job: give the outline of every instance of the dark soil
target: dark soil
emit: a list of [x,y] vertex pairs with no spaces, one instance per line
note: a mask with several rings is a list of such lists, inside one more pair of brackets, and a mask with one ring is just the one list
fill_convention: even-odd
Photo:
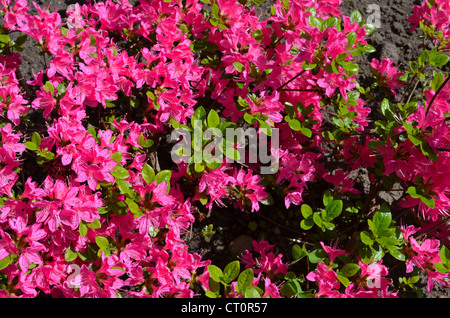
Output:
[[[193,224],[192,231],[186,235],[191,250],[202,254],[205,259],[211,259],[214,264],[223,268],[229,261],[234,260],[237,253],[251,247],[249,239],[266,239],[271,244],[277,244],[277,251],[285,256],[285,261],[289,261],[291,246],[302,239],[302,234],[295,213],[288,215],[277,210],[277,206],[284,207],[284,202],[277,202],[272,206],[263,206],[259,212],[253,213],[244,212],[230,208],[214,209],[210,216],[198,221]],[[376,48],[376,52],[362,57],[359,62],[360,68],[360,77],[359,82],[363,85],[372,77],[368,67],[372,58],[388,58],[395,60],[400,69],[407,69],[409,61],[417,57],[423,48],[423,41],[418,37],[419,29],[412,36],[409,32],[410,25],[406,18],[413,12],[413,5],[420,4],[421,0],[383,0],[379,1],[367,0],[349,1],[343,0],[342,13],[348,15],[357,8],[366,20],[372,12],[366,12],[370,5],[377,4],[380,8],[380,25],[369,39],[369,43]],[[23,77],[27,80],[32,79],[34,74],[45,68],[46,61],[40,56],[36,40],[27,40],[22,56],[22,64],[20,68]],[[50,10],[57,10],[63,16],[68,5],[82,1],[70,0],[58,0],[54,1],[42,0],[35,0],[42,8],[50,4]],[[421,286],[425,297],[435,298],[444,297],[450,297],[450,288],[441,289],[437,288],[429,295],[426,290],[426,278],[422,277]],[[201,235],[201,230],[209,224],[213,224],[215,233],[208,244]],[[265,18],[269,17],[272,0],[268,0],[255,10]],[[207,216],[209,211],[200,211]],[[37,13],[33,6],[31,5],[33,12]]]

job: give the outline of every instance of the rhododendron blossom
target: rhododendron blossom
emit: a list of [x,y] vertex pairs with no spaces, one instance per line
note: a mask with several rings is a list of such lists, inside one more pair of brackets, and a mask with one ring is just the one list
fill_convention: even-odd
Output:
[[[340,12],[341,0],[301,1],[275,1],[267,20],[258,15],[251,4],[228,0],[145,0],[133,3],[126,0],[78,3],[68,7],[65,17],[34,2],[2,0],[0,6],[3,19],[0,52],[0,297],[23,298],[33,297],[108,298],[127,296],[139,298],[182,297],[334,297],[338,298],[397,297],[413,289],[417,271],[426,275],[428,293],[437,285],[450,286],[449,233],[450,186],[448,175],[450,142],[448,121],[450,88],[447,73],[439,71],[449,62],[450,7],[445,0],[425,1],[413,7],[411,31],[424,33],[424,53],[408,67],[388,58],[372,59],[368,68],[373,73],[372,84],[360,83],[358,57],[376,50],[369,44],[370,28],[356,11],[348,17]],[[228,241],[229,228],[207,222],[225,219],[251,237],[237,253],[220,250],[221,260],[210,259],[216,240]],[[20,74],[24,41],[30,41],[38,49],[45,68],[25,78]],[[206,140],[239,128],[246,132],[243,139]],[[203,154],[199,160],[169,160],[185,151]],[[173,141],[167,138],[179,128],[196,137]],[[230,258],[236,259],[221,269],[213,263]],[[409,89],[421,90],[422,98],[414,98]],[[406,277],[394,279],[394,267]],[[430,65],[437,69],[430,75],[423,71]],[[175,147],[184,140],[186,150]],[[415,85],[415,79],[427,85]]]

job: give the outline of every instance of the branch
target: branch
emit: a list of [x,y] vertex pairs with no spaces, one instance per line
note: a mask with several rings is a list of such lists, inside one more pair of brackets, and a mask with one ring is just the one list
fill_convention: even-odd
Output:
[[426,117],[428,113],[431,108],[432,105],[435,100],[441,91],[445,86],[450,79],[450,76],[446,78],[446,79],[443,83],[439,88],[436,93],[433,97],[429,104],[425,114]]
[[277,90],[278,91],[282,90],[282,89],[297,78],[303,74],[306,70],[302,70],[302,71],[288,81],[279,87]]

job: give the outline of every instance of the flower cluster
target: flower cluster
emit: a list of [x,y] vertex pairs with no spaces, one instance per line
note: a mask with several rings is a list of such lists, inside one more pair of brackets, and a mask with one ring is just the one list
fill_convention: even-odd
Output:
[[[436,71],[423,93],[423,106],[416,100],[394,102],[400,89],[412,88],[415,80],[425,79],[424,69],[429,65],[439,69],[448,63],[450,8],[445,0],[424,1],[409,19],[415,29],[419,25],[436,47],[422,53],[408,70],[401,70],[389,59],[371,60],[374,86],[365,88],[358,83],[359,66],[354,58],[376,50],[366,41],[374,29],[364,23],[358,10],[346,17],[339,12],[340,0],[300,1],[274,1],[269,19],[260,19],[250,3],[232,0],[142,0],[135,6],[124,0],[77,4],[66,10],[67,18],[33,3],[38,14],[31,14],[27,0],[1,0],[0,10],[3,20],[0,37],[0,134],[0,297],[117,297],[126,294],[136,297],[176,297],[219,296],[223,283],[226,297],[397,297],[403,288],[414,287],[409,276],[400,285],[392,281],[390,266],[403,266],[406,275],[415,275],[419,269],[427,274],[429,292],[435,282],[448,287],[450,275],[449,229],[450,185],[447,177],[450,160],[450,129],[447,118],[450,112],[448,74]],[[199,209],[215,212],[227,208],[259,214],[271,205],[286,215],[298,215],[303,247],[293,244],[291,262],[287,262],[266,239],[253,242],[253,251],[245,251],[238,260],[246,265],[243,273],[235,262],[222,271],[188,245]],[[267,141],[269,151],[277,164],[271,174],[259,173],[262,162],[246,162],[254,149],[246,149],[239,160],[200,161],[169,162],[166,137],[181,126],[192,132],[209,126],[222,131],[238,127],[254,128],[259,138],[277,130],[279,142]],[[26,81],[19,72],[24,41],[31,41],[40,48],[45,67]],[[399,227],[393,217],[411,213],[424,232],[413,226]],[[389,206],[378,197],[380,191],[392,191],[395,185],[402,196]],[[368,172],[369,191],[359,187],[354,172],[364,168]],[[232,159],[244,142],[227,141],[233,150]],[[376,92],[387,96],[380,105],[374,104]],[[203,149],[206,142],[193,140],[193,150]],[[276,223],[276,213],[268,217]]]

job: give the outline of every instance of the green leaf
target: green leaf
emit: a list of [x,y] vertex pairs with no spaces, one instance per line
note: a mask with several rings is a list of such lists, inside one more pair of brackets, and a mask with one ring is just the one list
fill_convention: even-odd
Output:
[[431,82],[431,87],[435,92],[438,91],[438,90],[444,82],[444,76],[442,72],[438,72],[440,73],[437,73]]
[[[436,270],[437,271],[441,273],[449,273],[450,271],[450,267],[447,265],[442,264],[444,263],[435,263],[434,266]],[[1,270],[1,265],[0,268]]]
[[118,152],[113,153],[111,156],[113,160],[117,162],[117,164],[121,164],[120,163],[122,159],[122,152],[120,151],[116,151]]
[[302,204],[301,209],[301,211],[302,215],[305,219],[311,217],[309,216],[313,215],[313,211],[311,207],[310,206],[306,204]]
[[245,289],[245,295],[244,293],[245,298],[260,298],[261,296],[258,290],[255,286],[250,286]]
[[191,123],[194,128],[193,121],[196,120],[202,121],[206,119],[206,112],[203,106],[201,106],[197,108],[191,118]]
[[340,215],[343,209],[343,202],[340,200],[333,200],[331,203],[326,206],[326,220],[330,221]]
[[215,281],[217,282],[221,282],[223,277],[223,273],[221,269],[218,267],[214,265],[208,265],[207,268],[211,278]]
[[302,128],[300,121],[296,119],[291,119],[289,122],[289,127],[295,131],[300,131]]
[[443,244],[440,250],[440,258],[442,263],[447,264],[447,266],[450,266],[450,249],[448,248],[444,245]]
[[245,66],[242,63],[238,62],[234,62],[233,65],[238,72],[243,72],[241,71],[245,70]]
[[392,256],[398,260],[403,261],[405,261],[406,258],[402,251],[402,249],[397,246],[387,246],[387,249]]
[[346,62],[340,62],[340,64],[346,72],[345,73],[350,76],[356,75],[359,71],[359,67],[358,64],[352,63],[353,62],[348,62],[344,61]]
[[429,52],[426,50],[425,50],[421,52],[418,58],[418,62],[421,66],[425,64],[429,59]]
[[316,225],[322,228],[323,224],[323,221],[320,215],[318,214],[320,213],[314,212],[313,216],[313,220]]
[[362,231],[360,234],[361,241],[365,244],[371,246],[374,242],[371,237],[371,235],[370,233],[366,231]]
[[374,233],[381,236],[384,231],[388,228],[391,222],[392,218],[392,216],[390,212],[383,211],[377,211],[374,215],[373,220],[373,224],[376,230]]
[[103,236],[97,236],[95,239],[95,241],[97,245],[101,250],[105,250],[109,249],[109,242],[107,238]]
[[218,297],[217,293],[214,293],[214,292],[210,290],[206,290],[205,295],[209,298],[216,298]]
[[252,115],[247,113],[245,113],[243,118],[244,118],[245,121],[250,124],[253,124],[257,122],[256,118]]
[[142,170],[142,176],[144,180],[147,184],[149,184],[155,180],[155,172],[151,166],[147,164],[144,164]]
[[414,136],[410,134],[408,134],[408,138],[413,144],[417,146],[422,144],[423,141]]
[[348,44],[346,45],[351,46],[355,43],[357,37],[356,32],[351,32],[347,34],[347,38]]
[[422,153],[432,160],[433,162],[437,162],[438,160],[438,156],[429,145],[427,139],[420,144],[420,146]]
[[79,225],[79,232],[82,237],[85,237],[87,233],[88,230],[87,225],[83,222],[82,221]]
[[126,179],[131,176],[130,175],[129,173],[122,165],[118,165],[110,171],[111,175],[117,180],[121,180]]
[[308,61],[304,61],[302,64],[303,71],[304,70],[311,70],[315,68],[316,68],[317,64],[310,64],[306,62]]
[[1,260],[0,261],[0,270],[2,270],[4,269],[14,262],[13,255],[14,254],[11,254]]
[[45,91],[50,92],[54,95],[54,88],[53,84],[49,81],[47,81],[44,86]]
[[214,109],[210,111],[207,118],[208,127],[211,128],[217,127],[220,123],[220,118],[216,111]]
[[195,163],[194,166],[194,170],[199,173],[203,172],[205,168],[205,164],[204,166],[203,162],[201,163]]
[[348,278],[341,274],[341,273],[340,271],[337,275],[338,280],[346,287],[350,284],[350,282]]
[[417,188],[413,186],[409,186],[407,190],[408,194],[413,198],[417,199],[421,199],[422,202],[428,206],[428,207],[433,208],[435,207],[435,202],[434,198],[428,195],[424,194],[422,189],[421,188],[417,189]]
[[417,191],[416,187],[412,186],[411,186],[409,187],[408,187],[407,191],[409,195],[413,198],[417,198],[416,199],[420,198],[420,196],[417,192]]
[[[395,246],[395,245],[399,244],[399,240],[395,238],[387,236],[383,236],[385,237],[380,237],[375,240],[382,245],[382,246],[387,248],[391,246]],[[390,232],[389,234],[390,231],[384,233],[385,235],[388,234],[389,236]]]
[[313,219],[309,218],[308,219],[302,220],[300,224],[300,227],[305,230],[308,230],[313,227],[314,223]]
[[150,139],[145,139],[145,136],[142,140],[138,141],[141,146],[145,148],[150,148],[154,143],[154,141]]
[[353,263],[348,263],[343,266],[343,268],[338,272],[342,275],[346,277],[351,277],[355,275],[358,271],[360,268],[361,267],[357,264]]
[[216,18],[220,17],[219,16],[220,9],[218,5],[215,3],[214,3],[211,8],[212,15]]
[[429,207],[433,209],[435,208],[435,201],[433,197],[425,196],[421,196],[420,198],[423,203]]
[[37,143],[35,143],[31,141],[26,141],[28,142],[24,142],[26,143],[24,144],[27,149],[32,151],[36,151],[38,148],[36,144]]
[[127,194],[133,191],[131,187],[130,183],[124,180],[118,179],[120,180],[116,180],[116,185],[117,185],[119,189],[122,194]]
[[323,199],[324,200],[322,200],[325,207],[327,207],[333,200],[333,196],[331,192],[332,191],[327,190],[324,192]]
[[172,170],[162,170],[156,175],[155,180],[157,181],[157,185],[158,184],[162,182],[166,182],[168,191],[170,187],[171,171]]
[[36,132],[34,132],[32,136],[31,141],[37,145],[37,147],[39,147],[41,143],[41,139],[40,135]]
[[444,54],[440,54],[431,59],[430,60],[430,64],[436,67],[441,67],[447,64],[450,59],[450,58],[448,55]]
[[87,227],[93,229],[97,229],[101,228],[101,224],[100,219],[95,219],[93,222],[87,223]]
[[60,85],[59,83],[56,87],[56,88],[58,92],[58,93],[63,94],[67,93],[66,92],[66,87],[62,82]]
[[303,248],[301,247],[297,244],[294,244],[292,248],[292,255],[295,261],[297,261],[301,259],[307,255],[307,251]]
[[282,288],[280,291],[282,296],[289,298],[296,296],[301,296],[298,294],[302,294],[303,291],[299,282],[298,279],[294,279],[296,280],[287,281],[287,282],[283,284]]
[[393,111],[392,105],[391,104],[388,99],[384,98],[381,104],[381,112],[384,116],[385,117],[390,120],[394,120]]
[[0,34],[0,42],[3,43],[7,43],[11,40],[10,39],[9,35],[5,34]]
[[302,127],[300,130],[305,137],[306,135],[306,137],[310,138],[312,137],[312,133],[311,129],[310,129],[306,127]]
[[372,53],[376,52],[375,46],[374,48],[372,45],[367,44],[362,47],[362,48],[364,52],[368,53]]
[[323,262],[327,257],[328,256],[326,252],[322,249],[316,249],[308,254],[308,258],[310,262],[315,264],[321,262]]
[[240,155],[238,150],[236,148],[228,147],[225,150],[225,156],[230,159],[234,161],[236,161],[240,159]]
[[75,260],[78,256],[78,253],[73,251],[70,246],[69,248],[67,248],[65,253],[64,255],[65,259],[67,262],[71,262]]
[[250,268],[248,268],[246,269],[240,273],[237,281],[239,290],[243,290],[247,287],[251,286],[253,284],[254,278],[254,274],[252,269]]
[[322,30],[322,20],[311,15],[308,17],[308,21],[309,23],[312,27],[316,27],[320,30]]
[[153,92],[149,91],[147,91],[146,94],[149,99],[153,101],[157,100],[156,99],[156,97]]
[[232,282],[236,277],[238,277],[240,270],[240,264],[238,260],[236,260],[226,265],[223,272],[223,281],[228,284]]
[[350,18],[350,20],[352,24],[358,23],[362,21],[362,16],[359,10],[355,10],[351,13]]
[[322,223],[325,228],[329,230],[334,230],[335,226],[333,223],[327,221],[323,221],[323,223]]
[[134,214],[139,213],[140,211],[139,205],[135,202],[132,200],[128,198],[126,199],[128,207],[131,213],[132,212]]
[[92,135],[95,138],[97,138],[97,133],[95,127],[89,124],[88,129],[88,134]]

